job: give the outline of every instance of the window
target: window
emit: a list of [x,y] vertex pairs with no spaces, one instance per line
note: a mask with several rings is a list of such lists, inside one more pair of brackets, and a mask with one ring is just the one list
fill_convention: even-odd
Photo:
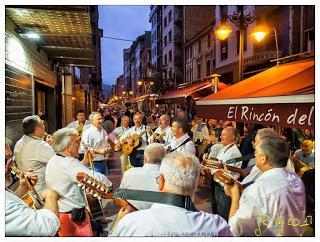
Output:
[[221,54],[221,60],[227,59],[228,57],[228,39],[225,40],[221,41],[220,40]]
[[169,18],[168,22],[170,23],[172,20],[172,10],[170,10],[168,16],[168,20]]
[[165,65],[167,65],[167,54],[165,54],[165,59],[164,57],[165,61],[164,59]]
[[172,40],[172,31],[169,31],[169,42],[173,41]]
[[190,49],[190,58],[194,57],[193,56],[193,46],[191,46]]
[[167,46],[167,36],[165,36],[164,41],[164,45]]
[[198,45],[198,52],[200,55],[201,51],[201,40],[199,40]]
[[210,69],[211,66],[210,63],[211,65],[210,60],[207,60],[206,65],[206,76],[209,76],[211,74]]
[[304,33],[304,49],[302,50],[307,51],[314,50],[315,48],[315,33],[314,29],[310,29],[312,30],[306,30]]
[[168,27],[167,26],[167,17],[165,17],[164,20],[164,28]]
[[169,51],[169,62],[173,61],[172,60],[172,51]]
[[208,34],[207,39],[207,47],[210,48],[211,46],[211,34]]
[[198,63],[197,68],[197,78],[200,79],[201,77],[201,63]]
[[171,81],[172,77],[172,68],[170,68],[169,73],[169,78]]

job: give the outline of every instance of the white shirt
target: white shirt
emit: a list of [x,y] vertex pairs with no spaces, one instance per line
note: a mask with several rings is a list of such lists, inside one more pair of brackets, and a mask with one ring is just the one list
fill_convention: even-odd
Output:
[[[149,127],[147,126],[142,124],[138,129],[136,126],[129,128],[120,138],[121,143],[124,139],[131,137],[133,134],[137,134],[139,135]],[[148,144],[148,140],[150,136],[148,133],[146,133],[142,135],[141,140],[142,138],[142,144],[136,149],[139,150],[144,150]]]
[[118,143],[119,141],[119,139],[118,141],[116,137],[118,137],[116,136],[120,137],[130,128],[128,127],[126,128],[122,126],[115,128],[109,135],[109,136],[114,143]]
[[56,155],[51,158],[47,165],[46,172],[46,179],[47,185],[59,193],[62,197],[58,200],[59,212],[68,212],[76,208],[81,208],[86,206],[86,202],[83,191],[78,185],[76,177],[77,173],[83,172],[93,177],[108,186],[112,185],[106,176],[97,172],[94,172],[86,167],[80,163],[80,161],[72,157],[64,157]]
[[[241,183],[243,184],[248,183],[257,179],[262,173],[262,172],[255,164],[251,170],[249,174],[243,179]],[[289,158],[287,162],[287,166],[284,168],[289,172],[295,172],[295,171],[294,167],[290,158]],[[253,158],[254,162],[254,165],[255,163],[255,158]]]
[[38,180],[35,186],[34,185],[35,190],[39,192],[44,190],[46,188],[45,177],[45,173],[46,165],[50,158],[56,154],[51,147],[47,142],[40,138],[33,136],[22,135],[24,136],[15,144],[14,150],[15,158],[18,168],[25,172],[32,168],[34,172],[38,176]]
[[5,235],[8,236],[54,236],[60,227],[60,223],[58,218],[53,212],[48,209],[43,208],[35,211],[27,206],[20,198],[11,192],[5,190],[5,201],[6,205],[5,210]]
[[[173,134],[171,126],[167,126],[165,129],[161,129],[161,127],[158,127],[154,132],[154,133],[161,134],[165,133],[165,135],[161,137],[163,138],[165,142],[162,145],[165,147],[167,147],[170,143],[174,137]],[[151,143],[151,139],[153,138],[153,134],[149,139],[149,143]]]
[[[232,144],[227,145],[220,150],[217,156],[217,158],[218,160],[223,162],[224,163],[229,160],[232,159],[237,158],[242,156],[241,153],[238,148],[235,144],[231,143]],[[242,162],[241,160],[240,162],[237,162],[229,165],[236,167],[241,168]]]
[[[108,139],[108,135],[104,128],[99,129],[93,125],[89,125],[91,126],[83,132],[80,146],[83,148],[82,142],[84,143],[90,148],[97,149],[95,148],[102,149],[103,149],[109,146]],[[105,156],[97,153],[93,161],[100,161],[105,160],[109,157],[105,157]]]
[[[158,185],[156,181],[156,179],[160,174],[159,169],[160,171],[160,164],[150,164],[146,163],[141,167],[134,167],[130,169],[125,172],[121,181],[120,188],[124,188],[141,190],[152,191],[158,191]],[[150,208],[152,204],[151,202],[144,202],[132,200],[129,200],[129,204],[130,203],[139,210],[144,209]]]
[[179,207],[162,204],[153,204],[151,208],[130,213],[124,216],[117,225],[111,236],[233,236],[226,221],[221,216],[202,212],[193,212]]
[[[80,125],[79,121],[77,120],[71,122],[65,127],[70,128],[72,128],[77,129]],[[83,130],[85,129],[86,125],[90,124],[91,123],[87,120],[86,119],[84,125]]]
[[198,138],[202,143],[204,141],[202,140],[207,140],[209,137],[209,132],[207,127],[205,123],[203,121],[200,125],[201,126],[201,130],[200,133],[197,129],[199,125],[198,124],[195,126],[193,138],[194,143]]
[[216,159],[218,154],[220,151],[224,146],[224,145],[220,143],[217,143],[213,145],[210,148],[210,150],[209,157],[212,158]]
[[[299,226],[288,226],[293,219],[298,219],[302,225],[305,219],[305,189],[303,183],[299,177],[294,173],[286,171],[284,168],[274,168],[264,172],[257,178],[255,182],[244,190],[239,202],[239,208],[233,217],[228,221],[232,232],[237,236],[260,236],[302,236],[304,228]],[[262,226],[263,220],[265,220],[266,226]],[[283,223],[283,232],[282,229],[281,223]],[[259,230],[257,225],[261,225]]]
[[[195,147],[193,142],[190,138],[190,137],[187,133],[180,137],[179,139],[175,137],[174,136],[171,142],[168,146],[169,147],[170,145],[171,149],[171,150],[175,149],[177,146],[178,148],[174,151],[183,152],[189,153],[195,155]],[[191,140],[187,142],[187,143],[183,145],[179,147],[179,146],[181,144],[186,140],[189,138]]]

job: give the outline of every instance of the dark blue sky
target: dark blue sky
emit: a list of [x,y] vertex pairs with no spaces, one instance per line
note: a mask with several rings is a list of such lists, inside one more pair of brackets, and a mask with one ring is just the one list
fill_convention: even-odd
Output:
[[[104,36],[126,39],[135,40],[139,35],[144,34],[144,31],[151,31],[151,25],[149,21],[150,5],[142,6],[115,6],[101,5],[99,8],[99,27],[103,29]],[[115,83],[116,78],[123,73],[123,56],[122,58],[123,49],[131,46],[132,42],[123,41],[101,38],[102,74],[103,82],[110,85]]]

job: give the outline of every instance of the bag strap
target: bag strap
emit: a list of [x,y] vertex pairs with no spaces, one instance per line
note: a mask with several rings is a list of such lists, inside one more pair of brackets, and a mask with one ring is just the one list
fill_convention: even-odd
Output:
[[181,147],[182,146],[187,143],[192,139],[188,138],[185,140],[185,141],[178,146],[172,150],[169,151],[169,153],[174,151]]

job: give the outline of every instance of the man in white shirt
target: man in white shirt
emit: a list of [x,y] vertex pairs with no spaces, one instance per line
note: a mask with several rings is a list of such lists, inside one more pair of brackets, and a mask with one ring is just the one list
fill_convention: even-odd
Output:
[[303,236],[304,226],[298,226],[295,224],[303,224],[305,220],[305,205],[306,207],[305,189],[302,181],[295,173],[286,171],[285,167],[287,163],[289,155],[289,150],[287,142],[283,138],[267,136],[260,141],[255,147],[256,166],[263,172],[249,187],[245,188],[240,198],[240,191],[237,181],[233,186],[225,185],[225,191],[231,198],[232,202],[229,215],[229,223],[231,230],[235,235],[240,236]]
[[[217,159],[224,163],[229,160],[236,158],[241,157],[241,153],[238,148],[237,145],[239,139],[239,135],[236,129],[232,126],[228,126],[222,130],[221,137],[221,143],[225,146],[217,153]],[[225,194],[224,189],[219,183],[213,181],[212,188],[212,195],[211,202],[212,212],[218,214],[227,220],[228,220],[228,216],[231,203],[230,198]],[[240,168],[242,163],[243,162],[238,162],[229,165],[234,166]]]
[[[59,236],[92,236],[93,234],[88,211],[84,209],[87,205],[83,190],[78,186],[78,182],[76,176],[79,172],[83,172],[103,183],[108,186],[112,185],[110,181],[103,174],[90,170],[78,161],[78,147],[79,149],[78,133],[76,130],[68,128],[64,128],[55,132],[52,137],[52,146],[57,155],[53,156],[47,164],[46,173],[46,183],[60,194],[62,198],[58,201],[59,211],[59,217],[61,224],[59,232]],[[77,220],[74,217],[76,213],[84,215]]]
[[202,156],[205,150],[208,138],[209,138],[209,131],[205,122],[203,122],[203,118],[199,117],[195,117],[196,123],[196,124],[193,135],[193,140],[196,148],[197,156],[200,157]]
[[149,142],[151,143],[156,142],[160,143],[165,147],[167,147],[170,143],[173,138],[173,136],[172,129],[170,125],[170,116],[166,114],[164,114],[160,116],[159,123],[159,127],[155,130],[153,134],[150,138]]
[[[158,186],[156,182],[156,178],[160,176],[160,165],[163,158],[165,154],[165,148],[160,144],[156,143],[152,143],[147,146],[144,152],[144,163],[143,167],[134,167],[125,172],[123,176],[121,181],[120,188],[124,188],[142,190],[153,191],[157,191]],[[152,203],[148,202],[136,201],[130,200],[129,203],[139,210],[146,209],[151,207]]]
[[56,154],[51,147],[47,142],[43,140],[45,133],[45,127],[43,122],[38,115],[29,116],[24,118],[22,122],[24,135],[20,140],[18,140],[14,148],[15,159],[18,167],[23,171],[26,172],[31,168],[38,177],[38,181],[34,188],[37,192],[41,192],[46,188],[45,177],[45,173],[46,165],[50,158]]
[[[116,226],[111,236],[233,236],[225,220],[219,216],[203,212],[193,212],[183,208],[169,205],[154,203],[151,208],[130,213],[123,211],[122,218]],[[193,155],[186,153],[174,152],[165,156],[161,163],[158,190],[160,192],[165,192],[177,194],[185,196],[193,196],[196,189],[200,171],[200,164],[198,159]]]
[[[90,123],[87,119],[86,121],[85,112],[81,109],[76,112],[76,120],[70,123],[65,127],[72,128],[73,128],[77,130],[79,134],[80,137],[82,137],[82,133],[87,129],[90,127]],[[82,160],[84,157],[84,151],[82,147],[80,145],[79,150],[79,160]]]
[[[109,134],[109,137],[115,145],[120,143],[120,137],[129,129],[129,125],[130,119],[129,117],[124,115],[124,116],[121,117],[121,126],[116,128]],[[128,156],[124,154],[124,153],[120,151],[121,153],[120,157],[121,167],[121,171],[123,175],[125,171],[128,163]]]
[[125,142],[132,145],[134,144],[134,141],[130,137],[134,134],[141,135],[141,145],[133,150],[129,157],[130,157],[130,162],[133,167],[142,167],[143,165],[144,157],[144,151],[149,142],[148,140],[152,132],[152,130],[147,126],[142,124],[143,119],[143,115],[141,113],[137,112],[133,115],[133,120],[135,125],[128,130],[120,137],[120,141],[122,144]]
[[[10,148],[11,142],[10,140],[6,138],[5,147],[5,157],[6,161],[5,168],[5,185],[6,189],[5,194],[5,235],[8,236],[54,236],[59,229],[58,208],[57,201],[59,197],[58,193],[48,188],[42,192],[45,202],[44,208],[35,211],[28,206],[21,198],[28,192],[29,188],[26,182],[25,174],[21,174],[19,177],[20,182],[18,188],[13,192],[7,189],[12,183],[13,181],[11,174],[12,166],[11,159],[12,153]],[[32,185],[36,184],[38,178],[36,174],[28,172],[27,176]]]
[[189,126],[187,122],[183,120],[179,119],[176,120],[172,122],[172,130],[174,137],[168,146],[168,152],[172,152],[177,151],[182,152],[186,152],[194,155],[195,153],[195,147],[193,142],[187,132],[188,132]]
[[108,136],[107,132],[103,129],[103,118],[99,112],[92,112],[89,117],[90,122],[91,124],[89,128],[85,130],[82,136],[81,141],[81,146],[84,148],[91,148],[96,155],[93,160],[94,166],[94,170],[105,175],[109,174],[108,173],[108,169],[107,160],[109,156],[109,153],[111,150],[110,144],[108,142]]

